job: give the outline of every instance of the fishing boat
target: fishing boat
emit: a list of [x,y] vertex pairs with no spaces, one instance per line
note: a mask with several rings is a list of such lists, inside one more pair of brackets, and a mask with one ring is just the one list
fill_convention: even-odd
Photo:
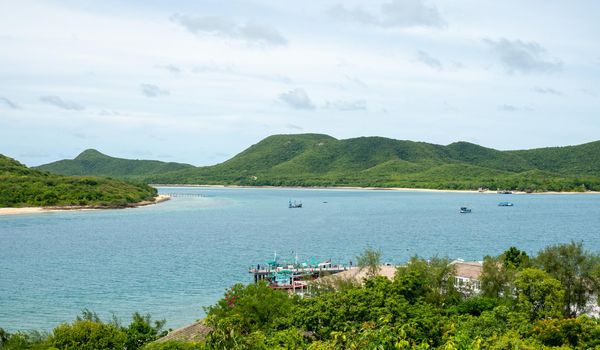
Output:
[[460,213],[470,213],[473,211],[469,208],[465,207],[461,207],[460,209]]
[[500,202],[499,201],[498,206],[509,207],[511,207],[515,205],[511,202]]
[[293,201],[289,200],[289,208],[302,208],[302,203],[300,202],[295,202],[297,201],[291,202]]

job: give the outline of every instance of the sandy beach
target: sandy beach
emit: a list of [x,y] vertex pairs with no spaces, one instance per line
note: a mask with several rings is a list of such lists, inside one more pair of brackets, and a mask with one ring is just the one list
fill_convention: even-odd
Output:
[[[469,193],[492,194],[498,194],[497,190],[487,190],[483,191],[475,190],[462,190],[440,189],[411,188],[393,187],[365,187],[343,186],[328,186],[324,187],[314,186],[254,186],[230,185],[218,185],[174,184],[149,184],[154,187],[162,187],[175,188],[179,187],[200,188],[238,188],[261,189],[304,189],[327,190],[363,190],[386,191],[426,192],[445,193]],[[559,194],[563,195],[576,194],[600,194],[598,191],[574,192],[535,192],[529,193],[522,191],[512,191],[512,194],[519,195],[538,195]]]
[[118,209],[132,208],[160,203],[169,200],[171,196],[165,195],[159,195],[152,201],[144,201],[136,203],[133,203],[121,208],[111,207],[87,206],[67,206],[45,207],[32,207],[10,208],[0,208],[0,215],[11,215],[34,214],[65,211],[86,211],[95,210]]

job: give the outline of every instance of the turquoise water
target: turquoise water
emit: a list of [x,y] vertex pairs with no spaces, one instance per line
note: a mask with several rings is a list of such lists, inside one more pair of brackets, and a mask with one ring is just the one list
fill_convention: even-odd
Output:
[[[135,310],[168,320],[167,327],[182,326],[203,316],[202,306],[210,305],[222,296],[225,288],[236,282],[250,282],[248,267],[272,258],[274,252],[283,257],[291,257],[294,250],[303,258],[331,259],[346,263],[368,246],[382,249],[385,262],[399,263],[416,254],[426,257],[435,255],[477,260],[488,254],[499,254],[512,244],[532,254],[551,243],[582,241],[588,249],[600,252],[600,195],[513,195],[346,190],[161,188],[160,192],[199,193],[211,196],[200,198],[176,198],[158,205],[132,209],[82,212],[60,212],[34,215],[0,216],[0,327],[10,330],[25,329],[50,329],[61,322],[70,321],[85,308],[96,311],[107,320],[114,313],[125,321]],[[287,209],[289,199],[303,201],[304,209]],[[458,208],[463,205],[473,208],[472,214],[458,214]],[[499,201],[515,202],[515,207],[497,207]]]

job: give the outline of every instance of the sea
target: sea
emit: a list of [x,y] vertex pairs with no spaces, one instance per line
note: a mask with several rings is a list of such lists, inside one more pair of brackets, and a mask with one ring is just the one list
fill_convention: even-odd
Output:
[[[478,261],[489,255],[497,255],[513,245],[533,255],[550,244],[582,242],[587,250],[600,252],[600,194],[513,195],[379,190],[250,188],[162,187],[158,191],[175,195],[170,201],[145,207],[115,210],[53,212],[40,214],[0,216],[0,327],[6,330],[51,330],[60,323],[72,321],[84,308],[93,311],[106,320],[116,317],[126,324],[134,312],[152,315],[153,319],[166,319],[168,328],[179,328],[205,316],[204,308],[217,302],[232,284],[253,282],[247,269],[277,257],[281,260],[318,262],[325,261],[347,264],[368,247],[383,251],[383,262],[400,265],[414,255],[426,258],[435,256]],[[302,202],[302,208],[288,208],[289,201]],[[473,209],[469,214],[458,213],[462,205]],[[512,207],[497,206],[502,200],[514,203]]]

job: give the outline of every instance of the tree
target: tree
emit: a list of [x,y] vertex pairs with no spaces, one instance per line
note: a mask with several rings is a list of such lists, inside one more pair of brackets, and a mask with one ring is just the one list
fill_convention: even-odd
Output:
[[249,334],[254,331],[267,329],[277,323],[283,318],[289,316],[291,308],[295,300],[282,291],[272,289],[263,281],[245,286],[241,284],[237,284],[227,290],[224,298],[219,301],[216,305],[206,308],[207,316],[206,321],[207,325],[216,329],[222,328],[226,325],[226,328],[238,330],[241,334]]
[[513,269],[507,268],[503,265],[502,261],[497,257],[486,256],[483,263],[482,272],[480,278],[482,295],[488,297],[496,298],[511,295],[514,280],[515,272]]
[[157,339],[164,334],[159,333],[166,322],[165,320],[154,321],[153,325],[149,314],[144,315],[144,316],[137,312],[135,312],[132,317],[132,321],[127,328],[124,329],[127,336],[126,345],[126,350],[132,350],[141,348],[145,344]]
[[411,301],[415,301],[419,298],[423,297],[426,301],[435,305],[443,305],[449,303],[455,303],[459,301],[461,297],[459,292],[454,288],[455,267],[450,263],[450,259],[434,257],[428,260],[421,259],[415,256],[411,258],[408,264],[398,267],[395,274],[394,283],[407,300]]
[[47,340],[48,334],[44,332],[34,331],[30,331],[24,332],[20,331],[15,333],[10,334],[4,331],[0,327],[0,349],[7,350],[21,350],[25,349],[32,350],[46,350],[53,349]]
[[581,242],[578,243],[572,242],[568,244],[551,245],[539,252],[535,260],[536,265],[560,281],[564,290],[564,316],[575,316],[584,311],[591,296],[598,293],[600,282],[600,274],[597,273],[600,265],[599,257],[584,250]]
[[508,269],[514,269],[519,270],[530,266],[530,261],[529,257],[525,252],[520,250],[513,246],[512,246],[501,255],[501,259],[504,267]]
[[112,349],[124,349],[127,336],[123,331],[114,325],[82,319],[78,319],[71,324],[67,323],[60,325],[53,330],[51,337],[52,346],[61,349],[74,349],[89,350]]
[[560,317],[562,313],[563,307],[564,292],[559,281],[544,271],[534,268],[527,268],[519,273],[515,281],[516,292],[517,296],[517,306],[523,311],[529,314],[531,321],[543,319],[550,319]]
[[4,330],[4,329],[0,327],[0,349],[6,343],[10,336],[10,334]]
[[366,269],[367,278],[371,278],[377,276],[379,272],[380,268],[382,253],[380,250],[375,250],[369,247],[364,250],[362,254],[356,257],[357,263],[360,270]]

